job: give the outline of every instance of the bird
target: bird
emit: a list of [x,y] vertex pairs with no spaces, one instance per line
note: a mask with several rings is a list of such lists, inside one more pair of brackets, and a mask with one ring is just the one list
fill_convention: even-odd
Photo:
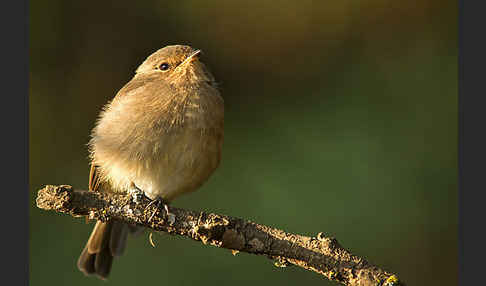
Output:
[[[103,107],[92,131],[88,145],[90,162],[89,191],[100,192],[125,192],[140,191],[151,200],[160,200],[168,204],[177,197],[194,191],[201,187],[220,165],[224,133],[224,102],[215,79],[207,67],[201,60],[201,51],[186,45],[169,45],[156,51],[146,58],[136,70],[134,77],[118,91],[113,99]],[[105,222],[97,221],[77,262],[78,270],[89,276],[95,276],[103,280],[108,278],[112,267],[113,259],[123,254],[129,233],[138,233],[141,228],[112,219]]]

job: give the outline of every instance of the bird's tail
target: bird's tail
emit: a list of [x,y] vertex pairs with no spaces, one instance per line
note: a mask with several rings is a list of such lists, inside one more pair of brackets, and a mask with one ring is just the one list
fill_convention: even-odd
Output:
[[95,275],[99,278],[106,279],[109,275],[114,257],[121,256],[125,248],[128,234],[130,231],[128,225],[119,221],[111,220],[112,221],[104,222],[98,221],[95,226],[78,260],[77,265],[80,271],[87,275]]

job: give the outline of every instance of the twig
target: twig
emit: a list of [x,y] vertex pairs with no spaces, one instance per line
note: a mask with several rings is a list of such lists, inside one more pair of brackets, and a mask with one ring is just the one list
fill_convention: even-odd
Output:
[[[76,190],[67,185],[57,186],[48,185],[39,191],[36,201],[38,208],[69,214],[76,217],[87,216],[91,219],[106,221],[110,219],[117,219],[128,223],[140,225],[155,230],[188,237],[203,243],[232,250],[234,254],[242,252],[266,256],[275,261],[275,266],[284,267],[292,264],[318,273],[331,280],[347,285],[393,286],[404,285],[394,274],[387,272],[359,257],[352,254],[341,246],[335,238],[327,237],[321,233],[314,237],[309,237],[287,233],[281,230],[258,224],[238,218],[211,213],[199,212],[171,207],[169,217],[164,210],[158,211],[154,205],[146,207],[150,201],[144,197],[135,203],[128,194],[101,193]],[[157,214],[149,221],[150,217],[155,210]]]

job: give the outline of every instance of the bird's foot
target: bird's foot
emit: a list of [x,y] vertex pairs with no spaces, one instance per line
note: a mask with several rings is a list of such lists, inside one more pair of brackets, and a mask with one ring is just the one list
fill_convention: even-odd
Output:
[[132,198],[132,199],[135,204],[139,204],[141,201],[144,195],[144,192],[141,190],[132,182],[128,192]]
[[148,204],[146,208],[147,208],[153,204],[156,204],[156,206],[153,212],[148,221],[149,223],[163,204],[163,206],[164,208],[168,217],[169,217],[170,213],[169,210],[168,203],[161,198],[157,197]]

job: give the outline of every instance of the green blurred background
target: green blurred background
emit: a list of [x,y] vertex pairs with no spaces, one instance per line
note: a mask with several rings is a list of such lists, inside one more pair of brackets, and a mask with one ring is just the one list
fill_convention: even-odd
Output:
[[156,249],[148,243],[148,233],[129,240],[126,255],[115,261],[110,278],[105,282],[86,277],[77,270],[75,264],[93,225],[65,215],[40,210],[35,207],[36,191],[46,184],[70,184],[79,188],[87,188],[89,169],[86,144],[100,109],[132,77],[137,66],[152,52],[168,44],[187,44],[203,50],[203,58],[219,82],[225,102],[225,141],[221,166],[200,191],[174,201],[175,206],[221,213],[241,217],[303,235],[315,235],[321,231],[336,238],[354,253],[398,275],[410,285],[457,285],[457,1],[422,0],[404,1],[190,1],[30,1],[30,285],[243,285],[338,285],[297,267],[277,268],[266,258],[240,254],[235,257],[228,251],[167,235],[155,235]]

